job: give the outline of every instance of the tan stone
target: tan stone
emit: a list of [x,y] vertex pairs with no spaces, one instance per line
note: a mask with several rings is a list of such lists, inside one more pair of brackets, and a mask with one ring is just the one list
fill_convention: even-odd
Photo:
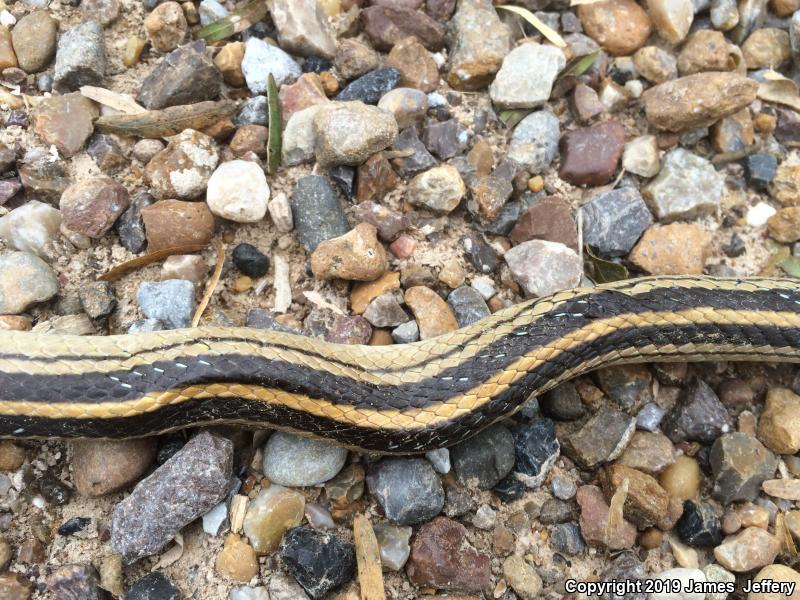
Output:
[[0,440],[0,471],[13,471],[19,468],[24,462],[26,455],[25,449],[21,446],[10,440]]
[[420,339],[425,340],[458,329],[458,323],[451,309],[443,299],[431,289],[425,286],[415,286],[406,290],[404,298],[406,303],[412,311],[418,324],[420,333]]
[[794,454],[800,451],[800,397],[787,388],[773,388],[768,391],[765,403],[765,409],[759,421],[758,427],[757,438],[768,448],[779,454]]
[[661,432],[638,431],[633,434],[632,438],[616,463],[642,471],[651,475],[656,475],[675,462],[675,454],[672,442]]
[[770,7],[775,14],[779,17],[784,17],[791,16],[795,11],[800,10],[800,0],[770,0]]
[[677,70],[674,56],[662,49],[655,46],[645,46],[636,51],[633,57],[634,65],[639,73],[646,79],[651,82],[657,84],[677,77]]
[[152,437],[128,440],[83,440],[72,442],[72,453],[73,479],[78,493],[85,497],[96,498],[121,490],[137,482],[147,471],[155,458],[157,446]]
[[781,548],[781,543],[777,538],[761,528],[755,527],[749,527],[734,535],[727,538],[713,550],[716,561],[725,568],[736,573],[745,572],[772,564]]
[[13,48],[11,33],[7,26],[3,25],[0,25],[0,70],[11,67],[17,67],[18,65],[17,58]]
[[632,263],[644,271],[654,275],[663,275],[702,274],[705,262],[709,255],[711,239],[710,233],[698,225],[683,223],[674,223],[664,226],[653,226],[647,229],[628,257]]
[[696,459],[685,455],[681,455],[675,458],[674,463],[666,467],[659,477],[659,483],[667,492],[671,497],[680,500],[686,500],[693,499],[697,497],[702,479],[702,474]]
[[32,327],[32,320],[30,317],[21,315],[0,315],[0,331],[4,330],[19,331],[29,331]]
[[250,502],[244,520],[244,531],[257,554],[269,554],[277,549],[284,533],[289,529],[300,524],[304,515],[305,499],[301,493],[274,484],[266,489],[262,489],[254,500]]
[[311,255],[311,268],[315,277],[322,279],[344,279],[360,281],[373,281],[382,275],[388,267],[387,257],[384,248],[377,238],[377,230],[373,225],[366,223],[361,223],[346,234],[320,243]]
[[356,284],[351,291],[351,309],[354,314],[362,314],[366,309],[370,302],[379,296],[390,290],[400,288],[400,272],[386,272],[380,277],[372,281]]
[[215,569],[218,574],[238,582],[247,583],[259,573],[259,565],[256,553],[252,546],[236,534],[230,533],[226,538],[222,550],[216,558]]
[[0,576],[0,600],[28,600],[31,596],[32,588],[32,584],[21,575],[17,573],[5,573]]
[[770,236],[777,241],[785,243],[791,243],[800,240],[800,206],[790,206],[779,210],[767,220],[767,226]]
[[54,145],[62,157],[69,158],[82,149],[87,139],[92,133],[94,128],[93,121],[99,114],[96,105],[90,100],[77,92],[52,96],[43,100],[37,106],[33,112],[33,130],[48,145]]
[[244,43],[240,42],[231,42],[223,46],[214,59],[214,63],[220,71],[226,84],[235,87],[240,87],[244,86],[246,82],[241,67],[244,54]]
[[201,202],[187,202],[176,200],[164,200],[142,209],[141,214],[144,221],[149,253],[176,246],[208,243],[213,235],[214,229],[214,218],[207,205]]
[[188,24],[180,4],[171,0],[160,4],[148,14],[145,20],[145,30],[154,48],[160,52],[165,53],[172,51],[181,44],[188,30]]
[[748,69],[777,68],[789,62],[792,55],[788,31],[775,28],[761,28],[754,31],[742,45],[741,49]]
[[800,164],[788,164],[784,162],[777,168],[775,176],[769,186],[769,191],[771,196],[785,206],[791,206],[800,205]]
[[619,464],[614,464],[607,467],[603,474],[602,485],[605,496],[609,502],[614,494],[624,481],[628,481],[628,490],[623,509],[624,517],[639,528],[647,527],[660,524],[669,512],[669,496],[666,492],[653,477],[635,469]]
[[439,80],[439,72],[438,67],[431,54],[419,41],[416,37],[413,36],[402,40],[394,45],[387,58],[386,67],[396,67],[401,73],[400,86],[418,89],[424,92],[431,92],[437,88]]
[[711,144],[715,151],[722,153],[726,153],[739,151],[746,147],[752,146],[755,140],[754,128],[749,109],[746,108],[730,116],[721,119],[711,126],[710,131]]
[[694,11],[692,0],[648,0],[647,4],[648,12],[657,31],[661,38],[672,44],[678,44],[687,36],[693,21]]
[[630,55],[643,46],[651,32],[651,20],[647,13],[634,0],[605,0],[598,2],[583,4],[578,7],[578,14],[585,33],[603,47],[606,51],[615,56],[625,56]]
[[753,583],[764,581],[765,582],[788,583],[793,585],[793,591],[788,595],[782,592],[764,591],[752,591],[748,593],[747,600],[800,600],[800,573],[790,567],[780,564],[772,564],[764,567],[759,571],[753,579]]
[[729,43],[722,32],[707,29],[697,31],[689,35],[678,56],[677,63],[678,72],[683,76],[708,71],[730,71],[736,68],[734,56],[730,49]]
[[646,116],[651,125],[658,129],[676,132],[709,126],[721,118],[734,114],[754,101],[758,86],[757,82],[735,73],[719,72],[703,72],[666,82],[649,89],[643,94]]

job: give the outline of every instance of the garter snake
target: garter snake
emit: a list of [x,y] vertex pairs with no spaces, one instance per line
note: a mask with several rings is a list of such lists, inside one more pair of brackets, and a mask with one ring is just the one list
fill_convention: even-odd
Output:
[[304,336],[266,330],[204,327],[141,334],[87,337],[0,331],[0,437],[123,438],[151,435],[193,425],[229,423],[294,430],[356,448],[387,453],[410,453],[455,444],[516,411],[529,396],[540,394],[577,375],[608,365],[638,362],[725,360],[800,362],[800,281],[784,279],[717,279],[702,277],[642,278],[567,291],[517,304],[474,324],[448,334],[408,345],[371,347],[332,344]]

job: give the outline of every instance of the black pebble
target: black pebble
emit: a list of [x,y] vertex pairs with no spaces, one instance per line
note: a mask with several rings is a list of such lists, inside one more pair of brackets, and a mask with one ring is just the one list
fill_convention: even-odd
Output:
[[333,66],[331,61],[322,57],[314,56],[310,56],[305,59],[302,66],[302,71],[305,73],[321,73],[330,70]]
[[156,571],[144,576],[132,585],[122,600],[180,600],[181,596],[180,591],[161,573]]
[[331,534],[319,532],[307,527],[296,527],[289,530],[283,537],[279,552],[281,560],[289,573],[294,577],[310,596],[316,600],[322,597],[328,592],[353,578],[356,565],[354,545],[343,541]]
[[520,499],[523,495],[526,489],[525,484],[516,478],[513,473],[512,473],[500,481],[492,490],[503,502],[509,503]]
[[237,245],[233,252],[233,261],[236,267],[244,274],[253,278],[259,278],[266,274],[269,267],[269,261],[266,255],[265,255],[254,246],[246,243],[242,243]]
[[59,535],[66,536],[72,535],[86,528],[91,522],[91,518],[85,517],[72,517],[62,524],[57,531]]
[[721,543],[722,539],[719,519],[710,505],[699,504],[687,499],[684,503],[683,514],[676,524],[675,529],[683,542],[692,546],[715,546]]

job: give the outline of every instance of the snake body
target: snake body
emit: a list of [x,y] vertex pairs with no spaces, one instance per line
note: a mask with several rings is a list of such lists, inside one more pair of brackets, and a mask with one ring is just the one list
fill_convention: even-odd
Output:
[[229,423],[293,430],[356,448],[387,453],[414,453],[458,443],[519,409],[528,397],[546,392],[566,380],[599,367],[638,362],[729,360],[800,362],[800,281],[777,279],[716,279],[699,277],[641,279],[566,291],[512,306],[474,324],[442,336],[402,346],[356,346],[332,344],[304,336],[266,330],[208,327],[100,337],[45,335],[26,332],[0,332],[0,437],[121,438],[146,436],[195,425]]

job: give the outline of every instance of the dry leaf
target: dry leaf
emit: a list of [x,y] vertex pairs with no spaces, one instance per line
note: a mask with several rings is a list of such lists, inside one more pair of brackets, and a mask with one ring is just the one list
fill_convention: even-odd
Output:
[[104,274],[97,277],[97,281],[115,281],[134,270],[151,264],[155,262],[177,254],[189,254],[203,250],[206,244],[187,244],[184,245],[167,248],[141,256],[132,259],[114,267]]
[[606,539],[607,545],[610,545],[610,541],[614,536],[615,533],[624,523],[623,507],[628,494],[629,485],[629,481],[626,477],[622,483],[612,496],[609,506],[608,520],[606,526]]
[[524,8],[515,6],[508,6],[505,5],[497,7],[517,14],[523,18],[543,35],[547,39],[559,48],[564,48],[568,45],[559,34],[543,22],[530,11]]
[[153,568],[153,571],[165,568],[173,564],[180,559],[184,551],[184,541],[181,533],[180,532],[175,535],[174,541],[177,542],[163,554],[161,556]]
[[203,313],[207,307],[213,294],[216,289],[220,279],[225,257],[225,249],[221,242],[215,240],[215,244],[217,251],[217,259],[215,268],[211,278],[206,286],[206,290],[197,308],[192,320],[192,327],[196,327],[201,319]]
[[136,114],[146,112],[146,109],[137,103],[130,95],[114,92],[104,88],[92,86],[82,86],[79,91],[83,96],[98,103],[123,113],[128,114]]
[[572,7],[583,5],[588,5],[600,2],[607,1],[605,0],[571,0],[570,5]]
[[800,111],[800,95],[797,84],[793,81],[774,71],[770,70],[764,74],[765,81],[759,83],[757,94],[758,98],[768,102],[772,102],[788,106],[797,111]]

